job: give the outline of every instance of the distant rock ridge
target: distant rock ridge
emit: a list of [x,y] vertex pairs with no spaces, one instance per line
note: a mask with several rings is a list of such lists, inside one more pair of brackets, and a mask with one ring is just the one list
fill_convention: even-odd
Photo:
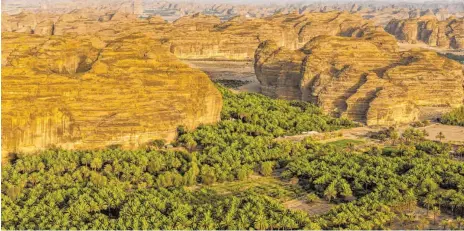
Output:
[[422,50],[403,52],[383,48],[380,41],[373,41],[367,35],[357,38],[333,36],[319,36],[314,38],[299,50],[292,50],[279,46],[274,41],[263,41],[255,52],[255,72],[261,84],[262,93],[273,97],[291,100],[302,100],[319,104],[326,112],[336,116],[341,116],[370,125],[391,125],[405,123],[425,119],[436,119],[444,112],[462,105],[464,97],[463,86],[464,75],[462,67],[459,63],[440,56],[436,52]]
[[138,19],[132,14],[122,12],[110,13],[106,11],[90,10],[76,10],[68,14],[39,17],[34,14],[26,14],[20,17],[5,15],[2,21],[5,32],[20,32],[44,35],[93,35],[104,39],[121,34],[129,34],[141,31],[154,39],[162,40],[178,58],[198,60],[245,60],[249,61],[253,59],[254,52],[259,43],[266,40],[273,40],[281,46],[291,49],[301,48],[307,42],[318,35],[333,35],[357,37],[369,34],[382,37],[383,44],[390,49],[394,48],[396,41],[385,33],[381,27],[377,27],[371,21],[363,19],[360,15],[347,12],[335,11],[324,13],[307,13],[301,14],[294,12],[287,14],[278,14],[262,19],[250,19],[244,16],[233,17],[229,21],[221,22],[217,16],[204,15],[199,13],[182,17],[171,23],[167,23],[155,17],[144,19]]
[[[188,19],[189,23],[181,24],[175,22],[175,26],[166,36],[171,44],[171,52],[181,59],[208,59],[231,60],[253,60],[254,51],[260,42],[267,40],[273,40],[279,45],[293,50],[301,47],[313,38],[322,35],[336,35],[354,37],[364,36],[366,34],[375,34],[384,38],[382,39],[385,49],[393,49],[397,46],[394,38],[387,35],[382,28],[375,26],[370,22],[357,15],[346,12],[340,12],[335,11],[327,13],[315,13],[299,14],[295,13],[285,14],[279,14],[263,19],[247,19],[243,17],[236,17],[226,22],[215,24],[219,18],[208,17],[192,18]],[[204,25],[202,29],[198,29],[199,20]]]
[[415,19],[399,20],[391,20],[385,28],[385,30],[393,35],[399,40],[414,44],[415,43],[422,42],[430,46],[455,49],[464,49],[464,18],[459,18],[451,17],[444,21],[440,21],[434,16],[429,16],[425,15]]

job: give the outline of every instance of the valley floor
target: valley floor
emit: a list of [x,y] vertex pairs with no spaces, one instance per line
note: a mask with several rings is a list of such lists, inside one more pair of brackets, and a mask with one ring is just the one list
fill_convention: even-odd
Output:
[[240,92],[249,92],[258,93],[262,90],[255,74],[252,61],[203,61],[183,60],[187,63],[193,68],[197,68],[205,72],[209,76],[212,81],[216,82],[227,81],[231,81],[236,82],[239,86],[232,89],[233,91]]
[[413,44],[402,42],[398,42],[398,44],[400,51],[405,51],[413,49],[426,49],[436,51],[436,52],[444,54],[445,53],[450,53],[461,56],[464,55],[464,50],[459,50],[442,48],[438,47],[432,47],[422,42],[419,42],[415,44]]
[[[417,128],[421,130],[425,130],[428,134],[427,139],[432,140],[438,140],[436,137],[439,132],[442,132],[445,137],[441,141],[457,144],[464,144],[464,127],[459,126],[455,126],[445,125],[437,123],[434,123],[428,126]],[[335,132],[338,134],[334,137],[320,140],[325,143],[329,142],[333,142],[338,140],[351,139],[369,139],[369,134],[374,132],[378,132],[382,129],[378,127],[369,127],[358,127],[340,130]],[[277,138],[279,140],[285,140],[300,141],[307,137],[315,136],[319,136],[322,134],[298,134],[300,135],[289,136]],[[398,130],[401,134],[405,130],[411,126],[405,125],[398,128]]]

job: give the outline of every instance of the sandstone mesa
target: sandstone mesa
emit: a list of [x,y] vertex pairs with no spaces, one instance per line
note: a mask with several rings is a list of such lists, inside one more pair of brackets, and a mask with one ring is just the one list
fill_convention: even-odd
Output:
[[103,148],[112,144],[120,144],[128,148],[136,148],[153,139],[171,140],[175,138],[177,126],[183,125],[190,129],[202,124],[212,123],[218,121],[222,103],[221,95],[203,72],[193,69],[180,62],[157,41],[140,34],[125,36],[109,41],[103,41],[88,37],[55,36],[51,37],[16,33],[3,33],[2,38],[3,53],[2,80],[2,152],[23,151],[30,151],[47,148],[53,145],[66,148]]
[[[168,140],[174,138],[176,126],[183,125],[192,128],[204,123],[218,121],[221,108],[221,97],[205,74],[182,63],[176,59],[201,60],[254,61],[256,74],[263,94],[278,98],[303,100],[318,104],[327,112],[336,116],[343,116],[370,125],[389,125],[439,117],[442,113],[462,104],[464,96],[462,65],[430,51],[415,51],[399,52],[397,39],[413,43],[421,40],[429,45],[455,49],[462,48],[463,28],[462,18],[444,18],[450,14],[446,11],[428,11],[398,10],[394,8],[369,9],[353,5],[348,7],[348,11],[332,11],[341,7],[313,7],[280,9],[279,13],[259,18],[248,18],[246,9],[236,9],[234,14],[228,6],[213,6],[214,11],[229,15],[229,19],[225,21],[219,16],[197,13],[183,16],[170,23],[157,15],[140,19],[123,3],[119,8],[81,8],[66,13],[26,12],[14,15],[2,14],[3,114],[2,129],[3,151],[34,150],[52,145],[74,148],[104,147],[116,143],[131,148],[139,146],[151,139],[162,138]],[[384,28],[385,21],[365,20],[367,14],[377,17],[383,12],[396,11],[393,21]],[[163,9],[179,9],[179,5],[162,5]]]
[[255,73],[262,85],[262,93],[268,95],[279,98],[308,101],[318,104],[327,112],[335,116],[345,116],[350,119],[371,125],[392,125],[426,119],[437,119],[443,112],[461,106],[464,98],[463,89],[463,73],[461,63],[442,57],[435,52],[422,50],[418,51],[399,52],[394,49],[382,47],[378,41],[374,42],[368,37],[319,36],[308,42],[302,49],[292,50],[277,46],[273,41],[262,42],[256,52],[255,65]]

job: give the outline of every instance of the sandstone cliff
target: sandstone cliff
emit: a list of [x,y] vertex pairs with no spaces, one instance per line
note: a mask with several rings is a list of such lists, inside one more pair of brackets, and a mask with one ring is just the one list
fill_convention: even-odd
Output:
[[[202,16],[200,22],[193,17],[189,20],[182,20],[189,22],[173,28],[166,36],[167,40],[171,43],[171,51],[177,56],[184,59],[215,59],[238,60],[253,60],[254,52],[259,43],[266,40],[273,40],[279,45],[293,50],[301,47],[313,38],[322,35],[336,35],[354,37],[368,36],[366,34],[375,34],[381,36],[387,35],[382,29],[373,25],[373,23],[363,19],[361,16],[344,12],[333,11],[326,13],[310,13],[300,14],[296,13],[284,14],[278,14],[262,19],[250,19],[240,16],[235,17],[228,21],[218,24],[213,24],[219,19],[211,17],[208,19]],[[397,46],[394,38],[388,36],[382,40],[385,49],[393,49]],[[199,29],[198,23],[205,24]]]
[[[371,21],[363,19],[360,15],[337,11],[322,13],[317,12],[300,14],[296,12],[288,14],[278,14],[261,19],[250,19],[244,16],[234,17],[222,23],[218,17],[199,14],[195,14],[182,17],[172,23],[167,23],[158,19],[135,19],[129,14],[122,12],[112,12],[82,9],[73,11],[68,14],[58,15],[50,15],[39,18],[32,14],[6,16],[4,31],[24,32],[45,35],[92,35],[107,41],[118,37],[122,34],[130,34],[138,32],[142,32],[155,39],[159,39],[165,44],[170,46],[170,51],[175,54],[178,58],[200,60],[252,60],[256,48],[260,42],[267,40],[274,40],[278,45],[294,50],[300,48],[313,38],[322,35],[334,35],[352,37],[364,37],[369,36],[374,40],[381,39],[384,49],[396,49],[396,40],[388,35],[381,27],[376,27]],[[29,22],[23,25],[14,22]],[[28,20],[23,20],[24,16]]]
[[295,99],[313,102],[319,105],[327,112],[336,116],[345,116],[351,119],[371,125],[388,125],[411,122],[415,120],[437,118],[443,112],[462,104],[464,99],[463,86],[463,72],[460,64],[430,51],[398,52],[394,49],[386,49],[381,45],[381,40],[373,40],[369,36],[358,38],[353,38],[334,36],[320,36],[313,39],[300,49],[294,51],[278,46],[274,41],[267,41],[260,44],[255,55],[255,72],[261,84],[263,93],[270,96],[287,99]]
[[111,144],[120,144],[128,148],[135,148],[152,139],[173,139],[176,133],[176,129],[180,124],[192,129],[198,125],[216,122],[219,118],[222,102],[221,95],[203,72],[193,69],[180,62],[158,42],[140,34],[135,34],[114,39],[109,43],[93,38],[82,36],[41,36],[16,33],[2,33],[2,61],[2,152],[23,151],[33,151],[54,145],[66,148],[101,148]]
[[458,18],[451,17],[444,21],[440,21],[434,16],[423,16],[417,19],[399,20],[392,20],[385,28],[385,30],[395,36],[398,40],[402,40],[411,43],[423,42],[431,46],[437,47],[457,49],[464,49],[464,18],[456,19]]

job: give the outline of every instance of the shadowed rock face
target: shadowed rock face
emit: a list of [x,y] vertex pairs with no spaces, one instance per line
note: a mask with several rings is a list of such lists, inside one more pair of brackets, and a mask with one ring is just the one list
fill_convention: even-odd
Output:
[[3,33],[2,38],[3,53],[2,82],[2,152],[21,151],[32,151],[54,145],[66,148],[100,148],[112,144],[120,144],[128,148],[134,148],[153,139],[162,139],[171,140],[175,137],[177,126],[184,125],[191,129],[201,124],[213,123],[219,120],[222,102],[220,94],[205,74],[180,62],[158,42],[145,36],[136,34],[115,39],[107,43],[94,38],[75,36],[41,36],[16,33]]
[[262,93],[278,98],[303,100],[319,104],[327,112],[337,116],[345,116],[351,119],[371,125],[389,125],[409,122],[420,119],[435,118],[445,111],[462,104],[464,96],[463,89],[463,74],[461,64],[440,56],[434,52],[424,51],[399,52],[379,46],[381,40],[373,41],[369,36],[357,38],[352,38],[333,36],[319,36],[308,42],[303,48],[294,51],[278,46],[272,41],[262,42],[256,51],[255,72],[262,86]]
[[424,16],[416,19],[400,20],[392,20],[385,28],[386,31],[395,36],[398,40],[402,40],[411,43],[423,42],[430,46],[457,49],[464,49],[464,18],[457,19],[452,17],[444,21],[440,21],[434,16]]

